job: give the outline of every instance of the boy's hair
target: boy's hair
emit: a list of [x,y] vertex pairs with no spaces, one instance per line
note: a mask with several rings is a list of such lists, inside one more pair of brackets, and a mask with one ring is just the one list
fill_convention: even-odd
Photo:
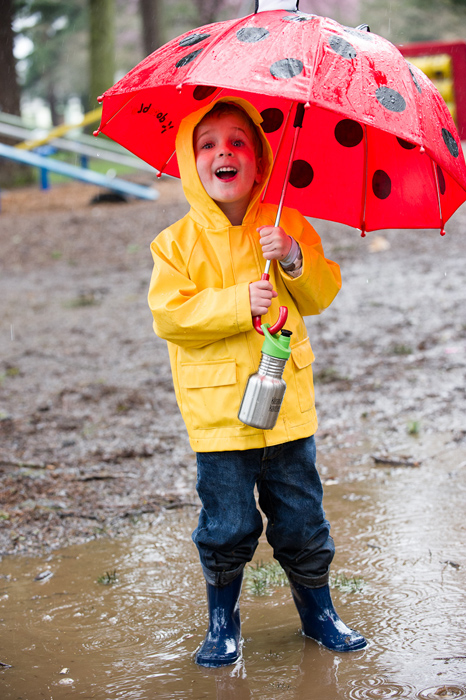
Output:
[[228,102],[218,102],[209,112],[205,114],[203,118],[196,127],[196,130],[204,120],[212,116],[218,118],[229,115],[238,115],[246,124],[249,128],[251,132],[255,153],[257,158],[261,158],[263,154],[262,142],[257,129],[256,125],[246,111],[237,104]]

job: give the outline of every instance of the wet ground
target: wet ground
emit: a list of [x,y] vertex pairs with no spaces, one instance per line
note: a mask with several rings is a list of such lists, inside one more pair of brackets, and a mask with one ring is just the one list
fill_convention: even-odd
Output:
[[[307,321],[317,359],[314,367],[320,428],[317,436],[319,463],[325,487],[325,505],[337,546],[334,598],[341,616],[369,638],[368,649],[348,656],[332,654],[299,635],[298,619],[287,588],[278,587],[259,598],[246,587],[242,594],[244,661],[235,668],[209,672],[195,667],[191,656],[203,637],[206,621],[203,584],[190,534],[196,520],[195,465],[174,400],[165,345],[153,336],[145,299],[150,270],[148,246],[156,232],[186,211],[178,184],[168,179],[159,183],[159,202],[88,206],[92,188],[76,186],[3,195],[0,222],[0,604],[0,695],[1,699],[114,698],[315,698],[321,700],[372,698],[466,698],[465,540],[464,505],[466,482],[466,343],[464,243],[466,212],[463,207],[448,225],[445,239],[434,232],[385,232],[362,239],[344,227],[318,223],[327,255],[341,264],[345,286],[330,310]],[[272,559],[263,541],[256,561]],[[347,582],[357,576],[356,591]]]

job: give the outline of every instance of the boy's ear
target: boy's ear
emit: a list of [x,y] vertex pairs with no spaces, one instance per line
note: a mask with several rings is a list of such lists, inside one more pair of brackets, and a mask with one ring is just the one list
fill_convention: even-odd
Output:
[[258,185],[262,182],[264,173],[264,162],[263,158],[257,158],[256,163],[256,174],[255,181]]

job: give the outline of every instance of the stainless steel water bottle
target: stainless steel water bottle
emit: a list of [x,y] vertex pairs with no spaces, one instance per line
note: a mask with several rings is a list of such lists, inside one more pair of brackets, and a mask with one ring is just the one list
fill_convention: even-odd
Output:
[[283,329],[280,334],[271,335],[268,330],[270,324],[263,324],[261,327],[264,332],[264,341],[261,351],[261,359],[258,371],[249,377],[238,414],[239,420],[245,424],[259,429],[270,430],[275,426],[285,393],[286,384],[282,377],[284,368],[291,353],[290,344],[291,331]]

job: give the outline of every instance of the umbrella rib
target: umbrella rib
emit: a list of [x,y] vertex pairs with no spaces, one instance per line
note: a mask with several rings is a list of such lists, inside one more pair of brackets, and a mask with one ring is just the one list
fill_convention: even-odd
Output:
[[368,168],[368,148],[367,125],[363,123],[364,141],[364,152],[363,175],[363,190],[362,213],[361,225],[360,228],[362,237],[366,236],[366,210],[367,202]]
[[273,161],[269,176],[261,197],[261,201],[264,202],[271,180],[272,176],[274,172],[275,165],[279,155],[288,125],[293,107],[294,103],[295,102],[291,102],[287,117],[286,118],[284,126],[281,133],[279,142]]
[[445,234],[444,233],[444,222],[441,204],[440,194],[440,190],[438,180],[438,175],[436,165],[433,160],[429,155],[431,162],[436,190],[440,221],[441,235]]
[[127,107],[127,106],[142,90],[135,93],[137,94],[132,94],[130,98],[113,114],[110,117],[103,125],[102,122],[99,126],[98,131],[101,132],[103,128],[105,128],[121,111]]

